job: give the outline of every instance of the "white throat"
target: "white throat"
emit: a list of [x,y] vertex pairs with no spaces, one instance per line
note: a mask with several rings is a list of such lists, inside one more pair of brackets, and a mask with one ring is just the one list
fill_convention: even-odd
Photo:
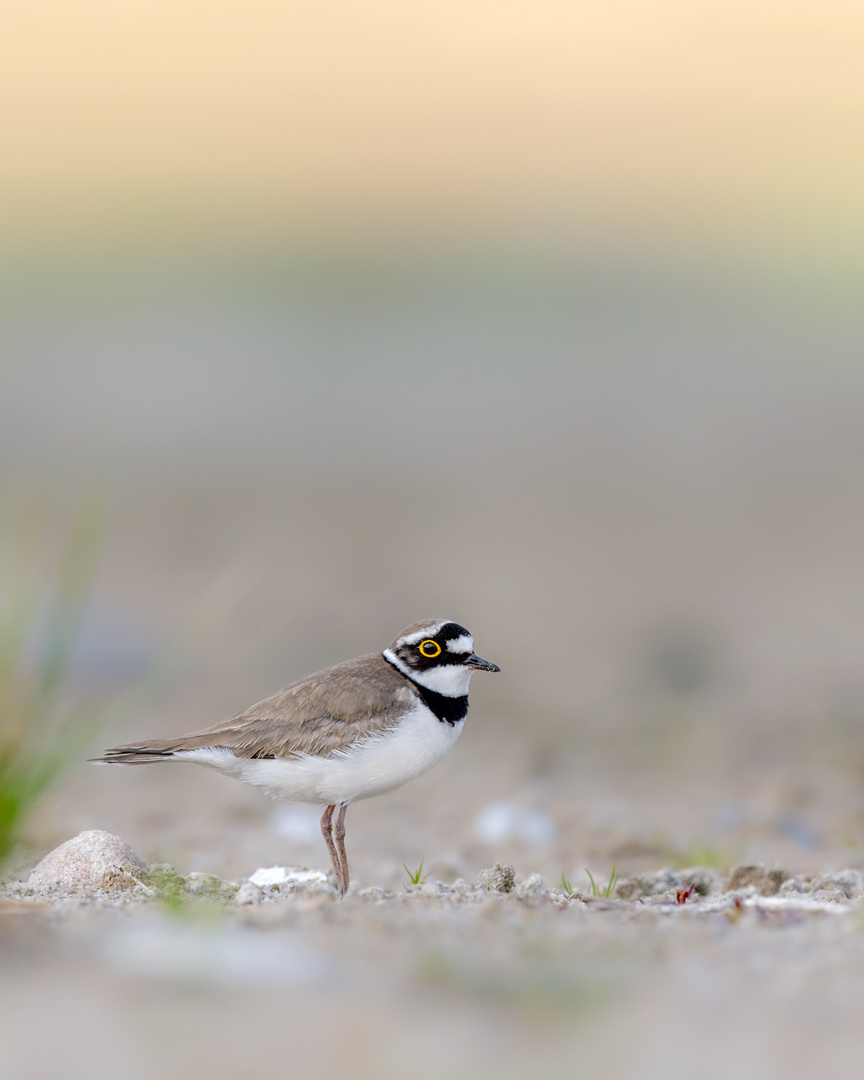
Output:
[[442,665],[423,671],[416,671],[404,663],[389,647],[383,652],[384,657],[406,677],[425,688],[447,697],[461,697],[468,694],[470,679],[474,670],[464,665]]

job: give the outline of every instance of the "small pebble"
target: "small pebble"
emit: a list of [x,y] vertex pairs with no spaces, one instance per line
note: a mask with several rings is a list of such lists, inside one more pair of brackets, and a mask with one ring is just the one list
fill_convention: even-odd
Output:
[[234,899],[236,904],[241,906],[248,905],[259,905],[263,899],[264,894],[262,889],[257,885],[251,881],[247,880],[240,887],[236,893]]
[[540,874],[535,873],[530,875],[527,879],[516,887],[515,892],[517,897],[522,900],[535,901],[539,900],[545,891],[543,880]]
[[477,887],[488,891],[511,892],[515,884],[515,868],[511,865],[504,866],[496,862],[493,867],[481,871],[477,880]]
[[724,891],[732,891],[752,887],[763,896],[769,896],[776,895],[789,876],[788,872],[778,866],[766,867],[763,863],[753,865],[740,865],[731,869],[724,885]]

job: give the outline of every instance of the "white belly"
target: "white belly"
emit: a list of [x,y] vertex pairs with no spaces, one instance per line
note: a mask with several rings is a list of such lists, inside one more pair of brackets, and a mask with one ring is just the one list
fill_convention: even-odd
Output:
[[422,775],[443,759],[452,748],[462,731],[464,720],[453,725],[440,721],[421,701],[389,733],[368,737],[351,747],[326,758],[304,754],[288,759],[258,759],[238,758],[231,751],[216,748],[176,752],[175,759],[192,761],[218,769],[248,783],[262,788],[273,797],[294,801],[322,804],[348,803],[390,791]]

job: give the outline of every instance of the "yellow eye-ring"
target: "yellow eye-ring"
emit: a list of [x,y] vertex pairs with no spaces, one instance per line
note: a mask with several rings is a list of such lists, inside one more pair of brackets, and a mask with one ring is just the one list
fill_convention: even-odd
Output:
[[419,648],[420,652],[427,658],[433,658],[439,656],[441,653],[441,647],[434,640],[428,639],[420,643]]

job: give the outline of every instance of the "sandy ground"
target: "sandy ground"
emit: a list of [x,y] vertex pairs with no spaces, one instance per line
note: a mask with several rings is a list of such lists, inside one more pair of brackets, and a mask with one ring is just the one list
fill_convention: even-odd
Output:
[[62,898],[46,889],[7,884],[0,905],[5,1068],[18,1077],[52,1076],[61,1060],[64,1075],[192,1076],[281,1075],[288,1069],[313,1076],[513,1076],[583,1067],[613,1076],[807,1076],[818,1070],[849,1079],[859,1074],[861,1042],[859,1018],[864,993],[863,876],[856,870],[809,882],[752,867],[727,880],[708,869],[645,875],[623,880],[609,900],[547,887],[537,875],[512,882],[498,866],[480,876],[480,884],[430,882],[388,890],[356,884],[342,903],[325,882],[242,888],[198,875],[183,882],[162,865],[139,885]]

